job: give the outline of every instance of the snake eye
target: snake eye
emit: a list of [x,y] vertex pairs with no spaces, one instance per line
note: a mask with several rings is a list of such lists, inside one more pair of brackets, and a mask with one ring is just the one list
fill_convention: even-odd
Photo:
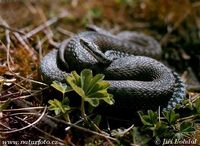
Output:
[[80,43],[84,48],[84,46],[88,46],[89,44],[90,43],[82,39],[80,39]]
[[99,50],[99,47],[95,44],[86,40],[85,40],[81,38],[80,41],[81,46],[85,49],[90,52],[93,51]]
[[92,54],[98,51],[100,51],[99,47],[95,44],[86,40],[82,39],[80,39],[80,43],[82,47],[88,51],[88,52]]
[[97,45],[94,43],[83,40],[85,39],[80,39],[80,43],[82,47],[88,51],[98,62],[105,64],[110,64],[111,62],[111,60],[105,56],[105,55],[101,50],[98,45]]

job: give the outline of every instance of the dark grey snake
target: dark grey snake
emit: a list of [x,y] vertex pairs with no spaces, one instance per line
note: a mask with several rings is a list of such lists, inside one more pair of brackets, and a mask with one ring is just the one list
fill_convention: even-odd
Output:
[[[179,76],[177,74],[161,63],[152,58],[159,58],[161,52],[161,48],[158,42],[151,37],[140,33],[130,32],[124,32],[117,35],[113,35],[98,28],[96,32],[92,30],[80,33],[69,39],[64,41],[58,51],[54,50],[48,53],[42,60],[40,68],[45,81],[48,83],[52,82],[53,80],[64,81],[63,73],[66,72],[68,73],[73,70],[80,71],[85,68],[90,68],[96,73],[100,72],[105,74],[106,79],[110,84],[108,91],[114,95],[116,109],[140,110],[147,109],[151,109],[155,110],[159,107],[168,109],[173,108],[185,98],[185,87]],[[145,56],[150,56],[151,58]]]

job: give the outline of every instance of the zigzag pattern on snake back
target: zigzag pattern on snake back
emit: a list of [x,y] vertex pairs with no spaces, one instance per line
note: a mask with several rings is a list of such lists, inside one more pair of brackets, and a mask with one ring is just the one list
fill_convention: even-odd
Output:
[[[104,33],[93,31],[87,31],[78,34],[71,38],[63,42],[59,50],[54,50],[48,53],[43,59],[40,66],[42,75],[43,75],[46,82],[49,83],[54,80],[64,81],[63,72],[68,73],[73,70],[80,71],[85,68],[90,68],[96,73],[104,73],[107,80],[110,84],[109,92],[114,95],[115,103],[114,108],[118,110],[124,109],[123,111],[152,109],[157,110],[159,106],[162,108],[173,108],[185,98],[185,87],[178,74],[174,72],[164,65],[154,59],[144,56],[149,56],[158,59],[161,53],[161,48],[158,42],[150,36],[133,32],[124,32],[117,35],[108,35]],[[96,45],[101,52],[110,60],[112,60],[111,63],[107,64],[100,63],[79,41],[82,39],[87,42],[91,42]]]

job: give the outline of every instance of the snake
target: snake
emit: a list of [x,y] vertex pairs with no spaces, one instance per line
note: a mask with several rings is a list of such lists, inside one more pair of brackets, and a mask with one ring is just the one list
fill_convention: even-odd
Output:
[[161,58],[162,49],[158,41],[152,37],[143,33],[126,31],[121,32],[117,34],[113,34],[97,27],[93,28],[79,33],[78,33],[62,42],[58,50],[54,49],[44,56],[40,64],[40,68],[44,81],[49,84],[55,80],[62,82],[66,82],[65,79],[64,74],[68,74],[75,69],[78,72],[86,68],[90,69],[95,73],[102,73],[105,75],[105,79],[110,85],[107,91],[113,95],[115,102],[114,106],[108,106],[108,110],[114,111],[126,111],[124,112],[143,110],[150,110],[148,109],[157,110],[158,108],[167,109],[174,109],[176,105],[182,102],[185,97],[185,85],[178,74],[162,63],[157,59]]

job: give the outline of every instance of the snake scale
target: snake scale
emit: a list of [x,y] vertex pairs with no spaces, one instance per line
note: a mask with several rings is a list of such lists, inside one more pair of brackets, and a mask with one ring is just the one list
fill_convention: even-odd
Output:
[[160,107],[166,109],[172,109],[185,98],[185,87],[178,74],[173,71],[161,63],[153,58],[160,58],[161,54],[161,48],[158,42],[153,38],[144,34],[135,32],[122,32],[116,35],[111,34],[99,28],[96,29],[82,32],[62,42],[59,50],[55,50],[51,51],[45,56],[41,62],[40,67],[44,80],[48,83],[52,82],[53,80],[64,81],[63,73],[68,73],[74,70],[79,72],[85,68],[90,68],[96,73],[101,73],[105,74],[105,78],[110,84],[108,92],[114,95],[115,102],[114,109],[127,111],[151,109],[156,110]]

